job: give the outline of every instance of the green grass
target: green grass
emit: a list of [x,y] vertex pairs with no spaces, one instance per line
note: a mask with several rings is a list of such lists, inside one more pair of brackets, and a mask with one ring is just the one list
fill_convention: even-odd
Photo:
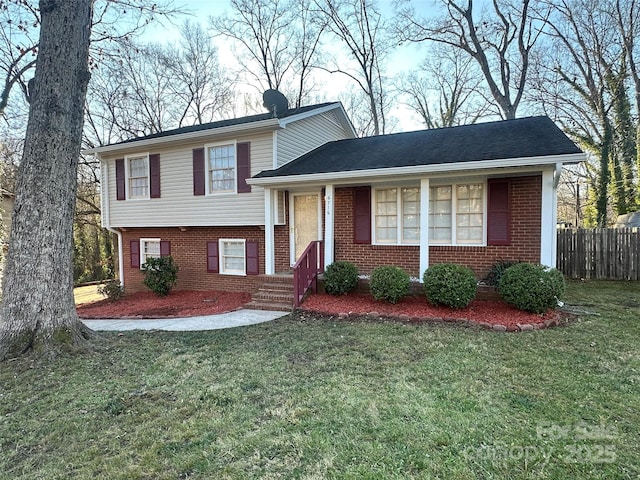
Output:
[[430,478],[453,479],[639,479],[640,468],[640,284],[616,282],[570,283],[566,301],[575,308],[588,312],[566,327],[510,335],[448,325],[414,325],[290,317],[261,325],[214,332],[103,334],[104,348],[96,354],[44,363],[23,359],[0,364],[0,479],[207,479],[284,478],[381,479]]

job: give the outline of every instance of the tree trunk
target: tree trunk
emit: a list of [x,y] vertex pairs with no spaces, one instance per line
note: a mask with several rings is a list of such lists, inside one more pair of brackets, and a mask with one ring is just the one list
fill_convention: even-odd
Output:
[[607,118],[603,118],[603,137],[600,154],[600,166],[599,177],[596,186],[596,204],[597,226],[602,228],[607,227],[608,188],[610,180],[610,172],[609,167],[610,155],[613,138],[612,128]]
[[88,56],[93,0],[40,0],[41,22],[39,48],[23,154],[19,172],[0,316],[0,361],[32,350],[41,356],[87,348],[89,331],[78,319],[74,305],[72,270],[73,239],[72,232],[77,183],[77,171],[83,122],[84,103],[89,79]]

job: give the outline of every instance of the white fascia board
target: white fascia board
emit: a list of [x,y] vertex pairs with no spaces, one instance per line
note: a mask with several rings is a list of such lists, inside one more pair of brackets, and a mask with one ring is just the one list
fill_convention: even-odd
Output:
[[147,139],[142,139],[138,141],[133,140],[129,142],[116,144],[93,148],[82,151],[83,154],[96,154],[105,153],[122,152],[141,149],[150,146],[158,147],[167,144],[172,144],[185,143],[205,137],[210,137],[229,136],[235,134],[257,133],[264,131],[271,131],[282,127],[278,118],[270,119],[242,124],[208,129]]
[[341,122],[347,131],[351,134],[351,138],[357,137],[357,134],[343,107],[341,102],[337,102],[329,105],[298,114],[287,117],[280,120],[280,124],[282,128],[286,128],[287,124],[307,118],[333,110],[337,110],[340,112],[339,117],[341,117]]
[[344,181],[367,180],[377,177],[427,175],[441,173],[455,173],[473,170],[484,170],[501,168],[526,167],[540,167],[550,165],[576,163],[585,161],[585,153],[564,155],[533,157],[527,157],[511,159],[488,160],[400,167],[384,168],[367,170],[345,171],[336,172],[275,177],[255,178],[248,179],[247,183],[258,186],[264,186],[289,185],[303,183]]

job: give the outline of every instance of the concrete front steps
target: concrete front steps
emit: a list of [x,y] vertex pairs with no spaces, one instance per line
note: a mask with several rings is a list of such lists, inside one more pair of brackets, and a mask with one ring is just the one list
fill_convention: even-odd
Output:
[[273,275],[265,276],[265,281],[256,293],[252,294],[252,300],[245,305],[245,309],[268,310],[291,312],[293,308],[294,295],[293,274],[277,274]]

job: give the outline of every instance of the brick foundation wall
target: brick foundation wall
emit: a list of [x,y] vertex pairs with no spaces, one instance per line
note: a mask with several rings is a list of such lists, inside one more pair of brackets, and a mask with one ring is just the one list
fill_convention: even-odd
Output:
[[260,262],[260,273],[264,274],[264,252],[265,243],[263,230],[255,225],[246,227],[189,227],[184,232],[177,228],[132,228],[122,232],[123,241],[125,293],[130,293],[140,291],[149,291],[143,283],[143,273],[138,269],[131,267],[130,254],[130,241],[142,238],[158,238],[171,241],[171,254],[179,268],[176,290],[219,290],[253,292],[264,282],[264,278],[259,275],[238,276],[234,275],[224,275],[207,272],[207,253],[206,248],[207,242],[215,241],[221,238],[234,238],[258,241],[259,246]]
[[[541,207],[542,187],[541,176],[530,176],[511,178],[511,246],[501,246],[470,247],[466,246],[430,246],[429,257],[430,264],[449,262],[466,265],[473,269],[477,279],[484,278],[493,264],[500,260],[516,260],[532,262],[539,262],[540,256]],[[353,188],[337,188],[335,192],[335,259],[350,261],[357,265],[361,274],[369,274],[378,265],[394,265],[405,269],[412,277],[420,278],[423,272],[419,272],[419,246],[409,246],[363,245],[353,243]]]

